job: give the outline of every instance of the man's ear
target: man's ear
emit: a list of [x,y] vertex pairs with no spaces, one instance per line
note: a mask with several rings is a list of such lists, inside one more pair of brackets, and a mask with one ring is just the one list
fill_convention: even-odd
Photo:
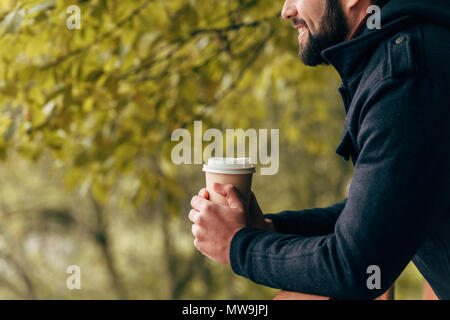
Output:
[[341,2],[343,10],[348,12],[349,11],[355,8],[360,2],[365,2],[361,0],[341,0]]

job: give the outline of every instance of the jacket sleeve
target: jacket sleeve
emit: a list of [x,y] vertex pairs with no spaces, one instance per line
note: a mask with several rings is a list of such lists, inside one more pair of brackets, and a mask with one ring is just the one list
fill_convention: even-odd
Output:
[[[230,251],[230,263],[234,272],[257,283],[276,288],[331,297],[337,299],[374,299],[388,289],[413,257],[426,235],[430,222],[446,209],[441,206],[448,205],[450,149],[450,138],[448,126],[449,109],[439,101],[445,94],[439,91],[439,86],[431,81],[418,83],[418,77],[391,78],[381,82],[371,90],[360,109],[358,134],[356,140],[359,153],[346,203],[336,223],[333,233],[321,236],[306,237],[269,232],[248,227],[239,230],[232,239]],[[369,289],[367,283],[372,273],[367,270],[372,265],[379,266],[381,282],[380,289]]]
[[285,234],[297,234],[305,237],[332,234],[337,220],[345,205],[346,199],[329,207],[309,209],[297,211],[285,211],[275,214],[267,214],[263,216],[272,220],[277,231],[277,232]]

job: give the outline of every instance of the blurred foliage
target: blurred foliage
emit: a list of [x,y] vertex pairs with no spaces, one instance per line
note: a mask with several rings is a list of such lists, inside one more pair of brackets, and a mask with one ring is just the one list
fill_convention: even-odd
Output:
[[[344,198],[352,171],[351,166],[333,153],[340,136],[345,114],[337,90],[339,78],[330,67],[307,68],[298,61],[296,35],[287,22],[280,19],[282,1],[256,0],[100,0],[82,1],[5,0],[0,3],[0,157],[3,161],[0,167],[0,298],[54,298],[247,299],[271,299],[277,291],[259,286],[233,274],[229,267],[215,264],[194,250],[188,217],[190,199],[204,184],[201,167],[197,165],[174,166],[169,155],[175,142],[170,141],[171,131],[183,127],[192,131],[193,120],[202,120],[204,128],[280,128],[280,172],[274,176],[255,176],[253,189],[265,213],[329,205]],[[66,266],[77,263],[82,269],[82,291],[65,289]],[[68,30],[66,8],[74,4],[81,8],[81,29]],[[407,287],[417,278],[417,271],[401,282]]]

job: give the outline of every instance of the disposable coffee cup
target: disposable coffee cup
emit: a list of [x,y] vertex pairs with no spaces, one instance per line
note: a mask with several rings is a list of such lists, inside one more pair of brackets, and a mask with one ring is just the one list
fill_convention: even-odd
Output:
[[231,184],[239,191],[244,198],[244,200],[248,202],[251,190],[252,178],[253,174],[256,170],[254,165],[250,163],[250,158],[223,158],[215,157],[209,159],[203,167],[203,171],[205,172],[206,182],[206,188],[209,194],[209,199],[214,202],[223,205],[228,205],[226,198],[214,192],[212,187],[215,181],[222,184]]

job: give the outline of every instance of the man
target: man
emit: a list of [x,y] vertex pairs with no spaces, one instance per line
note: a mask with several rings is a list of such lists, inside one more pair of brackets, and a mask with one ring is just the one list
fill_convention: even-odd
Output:
[[[342,78],[341,92],[345,106],[346,116],[342,138],[336,152],[346,159],[352,159],[355,169],[347,199],[330,207],[299,211],[287,211],[277,214],[263,215],[253,195],[248,210],[232,186],[216,184],[213,189],[227,198],[229,206],[219,206],[206,199],[205,189],[192,199],[189,217],[193,223],[194,245],[204,254],[216,261],[230,264],[235,273],[267,286],[339,299],[375,299],[387,290],[412,260],[440,299],[450,299],[450,30],[450,0],[392,0],[388,1],[354,0],[287,0],[282,11],[283,18],[288,19],[299,32],[299,56],[306,65],[333,64]],[[381,6],[381,29],[367,28],[367,8],[374,3]],[[367,285],[369,266],[377,266],[381,272],[381,285],[377,289]]]

